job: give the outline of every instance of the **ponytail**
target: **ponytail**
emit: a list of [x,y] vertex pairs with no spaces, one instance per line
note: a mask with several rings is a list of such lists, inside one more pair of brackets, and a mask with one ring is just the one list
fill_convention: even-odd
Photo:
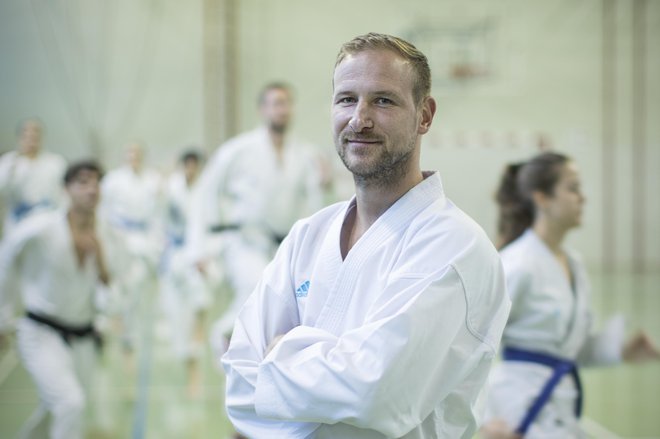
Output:
[[551,196],[560,176],[561,167],[570,160],[567,156],[552,152],[546,152],[536,156],[527,162],[511,164],[506,167],[495,196],[499,209],[497,249],[501,249],[522,235],[526,229],[533,225],[535,217],[535,208],[532,197],[533,192],[541,192]]
[[524,166],[524,162],[511,164],[506,167],[495,196],[496,201],[499,207],[499,214],[497,230],[498,234],[496,246],[499,250],[518,238],[532,224],[534,215],[534,209],[532,204],[524,198],[518,189],[518,177],[520,169]]

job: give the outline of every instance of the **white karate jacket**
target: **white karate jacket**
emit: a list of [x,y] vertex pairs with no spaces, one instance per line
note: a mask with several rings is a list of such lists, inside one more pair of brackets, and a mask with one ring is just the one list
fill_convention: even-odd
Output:
[[[530,228],[519,238],[504,248],[501,253],[506,278],[507,288],[512,300],[511,314],[503,335],[502,345],[541,352],[575,361],[580,365],[604,365],[618,363],[625,337],[622,318],[615,318],[606,325],[606,329],[599,333],[593,332],[592,324],[593,318],[590,305],[590,287],[585,267],[575,252],[566,249],[573,278],[573,286],[568,280],[562,267],[546,245]],[[495,367],[489,383],[487,418],[501,417],[514,428],[521,422],[529,406],[538,395],[553,371],[549,367],[531,363],[507,361],[499,364]],[[573,413],[577,394],[573,378],[567,374],[555,389],[551,398],[540,413],[525,437],[534,438],[556,437],[569,438],[582,437],[578,421]]]
[[[347,210],[353,208],[355,200],[334,205],[295,225],[236,321],[230,347],[222,360],[227,376],[226,402],[228,415],[238,430],[251,438],[471,438],[475,430],[475,403],[495,354],[509,309],[499,257],[484,232],[444,196],[439,176],[432,174],[402,197],[375,222],[342,260],[340,252],[340,232]],[[285,334],[268,355],[263,353],[276,336]]]
[[[92,321],[97,311],[95,302],[98,283],[98,271],[94,256],[88,256],[80,267],[77,259],[65,211],[56,211],[32,217],[20,223],[10,237],[4,240],[0,250],[0,326],[7,326],[13,318],[14,290],[8,287],[10,280],[15,279],[19,282],[22,301],[25,309],[38,314],[53,318],[63,323],[75,326],[87,324]],[[99,226],[98,235],[111,276],[124,268],[122,264],[125,259],[126,251],[121,240],[106,227]],[[111,259],[110,254],[118,255],[117,259]]]
[[99,208],[99,213],[102,218],[121,232],[125,240],[127,248],[134,257],[143,258],[151,265],[155,265],[162,249],[161,241],[163,212],[163,183],[161,177],[156,171],[149,169],[143,169],[138,175],[128,166],[122,166],[107,173],[101,183],[101,202]]
[[60,206],[64,199],[62,179],[66,168],[66,161],[60,156],[47,151],[41,151],[33,160],[19,154],[15,151],[10,151],[0,157],[0,199],[5,206],[4,235],[9,235],[12,228],[20,218],[14,217],[14,211],[19,205],[35,206],[28,214],[32,214],[46,210],[54,210]]
[[322,206],[322,196],[317,169],[311,157],[312,147],[293,138],[287,138],[283,151],[282,163],[279,163],[265,128],[261,127],[235,137],[220,147],[210,159],[196,185],[189,234],[192,252],[202,258],[207,251],[203,246],[210,227],[225,225],[240,226],[245,237],[260,246],[262,241],[266,242],[265,247],[270,251],[272,234],[285,236],[295,221],[314,212]]

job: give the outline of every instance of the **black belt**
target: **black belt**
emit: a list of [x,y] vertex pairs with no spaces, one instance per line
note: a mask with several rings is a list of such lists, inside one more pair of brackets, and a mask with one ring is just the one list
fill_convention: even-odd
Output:
[[[219,224],[208,227],[209,232],[214,233],[220,233],[228,231],[235,231],[241,228],[241,224]],[[271,231],[268,235],[271,240],[278,245],[282,243],[282,241],[286,238],[287,234],[281,235]]]
[[275,233],[271,233],[270,237],[276,244],[280,245],[286,237],[288,235],[280,235]]
[[209,227],[209,231],[212,233],[221,233],[227,231],[234,231],[240,229],[240,225],[236,224],[218,224]]
[[33,321],[46,325],[58,332],[66,344],[71,345],[72,338],[79,338],[92,337],[98,349],[102,349],[102,337],[94,327],[92,323],[80,326],[73,326],[61,323],[51,318],[40,315],[27,311],[26,316]]

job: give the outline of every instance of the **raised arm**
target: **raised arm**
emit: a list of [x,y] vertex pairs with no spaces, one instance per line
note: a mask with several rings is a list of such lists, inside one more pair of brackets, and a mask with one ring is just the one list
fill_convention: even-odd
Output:
[[0,333],[6,332],[13,329],[15,309],[14,309],[19,289],[16,281],[18,279],[16,275],[20,270],[20,262],[22,254],[28,244],[30,239],[29,228],[24,224],[16,229],[12,234],[1,241],[0,246]]

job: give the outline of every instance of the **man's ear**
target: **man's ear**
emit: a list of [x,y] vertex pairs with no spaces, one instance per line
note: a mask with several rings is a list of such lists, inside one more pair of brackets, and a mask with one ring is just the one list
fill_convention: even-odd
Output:
[[418,134],[424,134],[428,132],[432,123],[436,110],[436,104],[435,100],[431,96],[427,96],[424,100],[421,105],[421,117],[420,122],[418,128]]

